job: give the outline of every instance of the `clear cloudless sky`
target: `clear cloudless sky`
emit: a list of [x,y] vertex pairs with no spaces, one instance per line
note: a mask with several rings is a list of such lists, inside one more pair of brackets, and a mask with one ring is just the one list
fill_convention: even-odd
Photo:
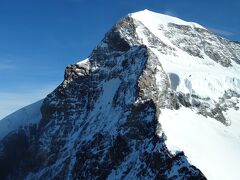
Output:
[[65,67],[87,57],[92,50],[116,21],[129,13],[146,9],[165,14],[176,16],[185,20],[197,22],[202,25],[229,39],[236,40],[240,40],[240,0],[0,0],[0,119],[6,115],[26,105],[43,98],[57,86],[62,81]]

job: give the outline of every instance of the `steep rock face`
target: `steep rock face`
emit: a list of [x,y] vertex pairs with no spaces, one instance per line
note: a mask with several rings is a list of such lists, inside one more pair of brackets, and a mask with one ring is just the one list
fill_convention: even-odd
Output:
[[[231,75],[238,71],[232,70],[232,74],[226,76],[226,80],[230,85],[230,90],[220,87],[221,83],[207,82],[218,77],[208,79],[204,76],[199,76],[194,70],[212,66],[224,71],[228,68],[239,64],[239,44],[226,40],[215,35],[198,24],[185,22],[175,18],[165,17],[160,19],[161,23],[155,23],[161,15],[155,16],[152,12],[146,11],[132,14],[122,19],[106,34],[104,38],[87,59],[79,63],[68,66],[65,71],[64,80],[54,91],[45,98],[41,108],[42,118],[38,126],[30,126],[26,131],[18,131],[5,137],[0,144],[0,164],[2,168],[7,161],[9,164],[1,176],[10,179],[107,179],[139,178],[150,179],[207,179],[198,168],[190,164],[183,151],[170,152],[166,145],[167,137],[161,124],[162,111],[169,110],[173,112],[186,108],[204,117],[211,117],[229,127],[231,123],[225,113],[230,109],[238,109],[240,80]],[[209,85],[210,90],[203,94],[199,87],[201,83]],[[24,152],[22,157],[12,151],[7,151],[10,149],[19,148],[20,152]],[[193,72],[188,70],[187,66],[193,67]],[[178,70],[183,64],[185,69]],[[211,77],[215,72],[206,75]],[[15,143],[19,138],[20,145]],[[15,154],[16,158],[12,159]]]

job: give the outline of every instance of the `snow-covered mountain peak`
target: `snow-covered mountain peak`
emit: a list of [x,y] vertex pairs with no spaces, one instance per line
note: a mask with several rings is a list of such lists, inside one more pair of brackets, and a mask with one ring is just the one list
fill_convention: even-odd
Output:
[[130,14],[130,16],[140,21],[146,26],[149,28],[153,27],[158,28],[160,28],[157,26],[166,26],[170,23],[172,23],[180,25],[186,25],[188,26],[201,28],[205,29],[205,28],[197,23],[192,22],[188,22],[183,20],[179,18],[164,14],[154,12],[147,9],[145,9],[145,10],[137,12]]
[[[171,82],[171,87],[175,90],[192,95],[200,96],[204,98],[209,98],[217,102],[229,89],[240,93],[240,45],[238,44],[220,37],[209,31],[197,23],[187,22],[177,18],[166,15],[153,12],[148,10],[137,12],[129,15],[116,24],[110,32],[106,34],[106,36],[96,49],[96,53],[100,49],[109,49],[109,45],[115,50],[119,49],[119,51],[129,49],[130,46],[135,46],[144,45],[160,59],[161,65],[168,74]],[[119,35],[121,40],[118,43],[118,47],[113,47],[112,44],[116,45],[117,43],[110,43]]]
[[[240,150],[239,136],[240,80],[240,44],[222,38],[195,23],[191,23],[172,17],[145,10],[127,16],[119,21],[105,36],[86,60],[71,65],[66,68],[63,82],[51,93],[44,99],[41,109],[42,118],[35,130],[26,135],[9,136],[0,142],[0,169],[5,168],[4,173],[0,174],[0,179],[7,174],[9,179],[40,179],[45,178],[52,179],[60,177],[66,179],[167,179],[205,179],[205,175],[208,179],[237,179],[237,165],[240,160],[238,155]],[[16,152],[7,150],[15,146],[21,153],[13,154]],[[21,140],[21,144],[14,145]],[[10,159],[14,155],[16,159]],[[20,169],[25,171],[19,173]]]
[[[154,99],[158,109],[162,109],[159,119],[160,124],[170,138],[167,142],[169,149],[176,150],[176,148],[185,151],[192,162],[202,169],[208,178],[213,179],[219,179],[228,177],[237,178],[235,165],[239,160],[237,153],[240,151],[239,142],[239,123],[237,118],[239,114],[240,80],[240,45],[216,35],[197,23],[187,22],[177,18],[144,10],[130,15],[123,19],[108,33],[100,44],[96,49],[96,53],[103,52],[108,52],[109,48],[119,52],[123,52],[130,49],[134,46],[143,46],[147,48],[148,53],[155,57],[147,59],[148,68],[152,70],[153,79],[157,83],[149,85],[148,91],[154,92],[155,88],[161,99],[151,95],[147,98]],[[114,58],[103,58],[101,64],[109,64],[108,69],[114,70],[118,59]],[[208,143],[209,149],[204,150],[208,156],[201,155],[201,159],[199,159],[199,152],[195,147],[199,148],[204,147],[204,142]],[[230,154],[225,156],[224,161],[229,162],[224,165],[223,160],[217,163],[218,155],[227,152]],[[220,170],[223,166],[228,172],[222,171],[218,175],[211,173],[215,171],[217,166]],[[194,132],[198,132],[198,127],[205,127],[204,136],[200,133],[194,134]],[[197,146],[194,139],[202,138]],[[119,44],[111,43],[116,41],[119,37]],[[179,129],[179,121],[182,125],[182,129]],[[170,109],[178,109],[176,113]],[[174,117],[170,117],[172,113],[175,113]],[[213,140],[218,138],[218,142]],[[226,149],[222,147],[231,147]],[[217,150],[220,154],[215,153]],[[183,129],[187,126],[187,130]]]

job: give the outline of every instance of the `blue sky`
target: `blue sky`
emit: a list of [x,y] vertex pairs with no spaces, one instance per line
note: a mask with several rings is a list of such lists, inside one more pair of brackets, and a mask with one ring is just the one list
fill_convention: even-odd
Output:
[[81,60],[87,57],[91,51],[102,38],[105,34],[117,20],[129,13],[145,9],[176,16],[185,20],[197,22],[229,39],[240,40],[240,1],[234,0],[169,0],[69,0],[0,0],[0,104],[0,119],[6,115],[26,105],[45,97],[50,92],[62,81],[65,67],[70,64]]

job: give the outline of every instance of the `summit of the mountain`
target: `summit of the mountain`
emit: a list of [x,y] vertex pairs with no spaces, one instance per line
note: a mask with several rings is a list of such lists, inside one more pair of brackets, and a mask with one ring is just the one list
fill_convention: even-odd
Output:
[[[66,68],[63,82],[51,93],[44,99],[41,109],[41,121],[36,123],[37,127],[29,126],[29,130],[17,131],[3,138],[0,144],[0,169],[4,168],[0,175],[8,178],[47,179],[124,179],[134,178],[155,179],[236,179],[240,148],[239,120],[240,78],[240,45],[216,35],[197,23],[187,22],[177,18],[145,10],[129,14],[114,25],[92,52],[86,60],[70,65]],[[21,154],[12,150],[17,148]]]
[[146,25],[146,26],[150,25],[151,26],[160,24],[168,26],[169,23],[175,23],[173,24],[183,25],[200,28],[204,29],[206,28],[199,24],[194,22],[190,22],[180,19],[180,18],[168,15],[155,12],[154,12],[150,10],[147,9],[133,13],[128,14],[129,17],[132,17],[140,21]]

